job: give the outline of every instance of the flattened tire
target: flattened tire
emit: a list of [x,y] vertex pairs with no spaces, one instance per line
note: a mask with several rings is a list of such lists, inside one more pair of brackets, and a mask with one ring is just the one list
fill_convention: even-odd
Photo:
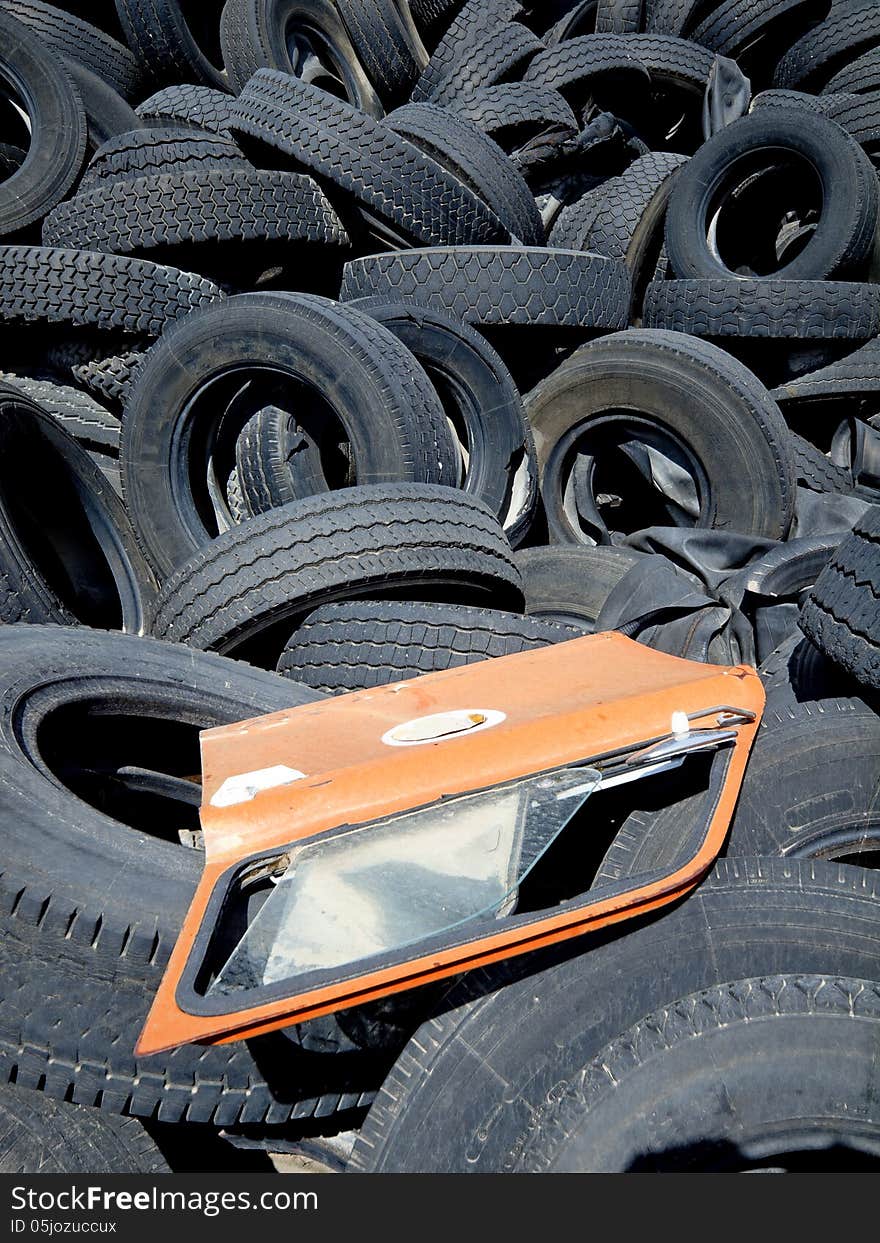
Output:
[[821,651],[860,683],[875,690],[880,689],[880,505],[868,510],[856,523],[851,535],[845,538],[821,575],[801,611],[800,626],[806,635]]
[[[740,859],[720,861],[694,895],[656,917],[624,925],[624,929],[579,939],[573,946],[474,973],[447,992],[434,1017],[423,1023],[397,1061],[358,1136],[348,1168],[364,1172],[500,1172],[512,1169],[531,1129],[543,1115],[555,1085],[576,1073],[606,1045],[648,1014],[694,992],[746,977],[793,973],[877,979],[880,945],[876,930],[880,919],[880,877],[864,870],[819,862]],[[555,1032],[549,1057],[547,1030]]]
[[341,293],[342,301],[379,295],[401,301],[412,300],[442,310],[469,323],[484,325],[525,325],[580,328],[618,328],[626,325],[631,285],[623,263],[579,252],[510,246],[505,248],[469,247],[425,249],[375,255],[346,264]]
[[388,595],[479,604],[520,612],[523,605],[521,583],[508,542],[494,516],[483,504],[453,489],[427,485],[397,484],[353,488],[280,507],[224,534],[179,569],[164,586],[156,605],[152,628],[155,635],[203,649],[232,653],[274,667],[284,642],[300,620],[323,604],[342,599]]

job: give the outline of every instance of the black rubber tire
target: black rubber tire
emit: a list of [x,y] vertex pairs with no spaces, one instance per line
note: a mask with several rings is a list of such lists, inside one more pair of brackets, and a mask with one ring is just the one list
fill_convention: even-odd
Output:
[[759,111],[734,122],[708,140],[680,174],[670,200],[666,226],[666,245],[673,271],[681,278],[743,275],[730,270],[711,252],[707,238],[711,206],[737,168],[761,150],[793,152],[811,166],[821,185],[822,200],[821,216],[812,236],[795,257],[771,274],[778,279],[820,279],[860,274],[868,265],[873,251],[878,209],[877,179],[869,160],[854,140],[832,121],[799,108],[788,110],[773,108]]
[[649,33],[683,37],[692,13],[700,0],[645,0],[645,30]]
[[[276,675],[152,640],[57,627],[0,626],[3,674],[0,689],[0,760],[5,829],[0,884],[0,974],[4,982],[4,1002],[0,1016],[0,1077],[57,1098],[159,1120],[212,1122],[218,1125],[318,1116],[364,1104],[352,1070],[327,1057],[307,1057],[286,1035],[219,1048],[184,1046],[167,1055],[136,1059],[132,1052],[202,870],[201,852],[131,827],[83,802],[52,773],[63,762],[71,768],[73,737],[63,726],[79,710],[77,737],[83,741],[87,765],[108,752],[112,740],[142,764],[156,764],[156,736],[123,733],[119,722],[168,721],[175,731],[160,743],[159,757],[177,774],[198,771],[198,730],[314,701],[316,694]],[[165,828],[161,816],[149,818],[148,829]],[[90,752],[96,729],[103,745]]]
[[566,624],[582,626],[593,631],[602,608],[614,587],[645,554],[613,546],[581,547],[559,545],[520,550],[516,553],[515,560],[523,578],[526,615]]
[[119,135],[104,144],[93,156],[78,187],[79,195],[117,181],[216,169],[240,171],[252,168],[232,139],[225,135],[204,132],[196,128],[165,127],[161,128],[143,128]]
[[791,432],[791,442],[797,482],[816,492],[840,493],[845,495],[852,494],[854,490],[854,482],[851,470],[837,465],[819,449],[797,433]]
[[[80,193],[54,209],[43,222],[43,243],[60,247],[77,245],[96,252],[147,257],[158,251],[162,257],[175,248],[184,248],[186,265],[200,266],[199,254],[190,255],[189,247],[214,247],[229,243],[283,244],[304,261],[310,247],[345,247],[349,241],[341,222],[316,182],[305,174],[260,171],[250,168],[220,168],[159,174],[115,182],[110,192],[105,184]],[[235,278],[241,253],[229,256],[227,275]]]
[[[179,0],[115,0],[118,16],[129,46],[150,77],[159,84],[195,83],[224,88],[226,83],[218,34],[222,0],[201,0],[185,12]],[[191,26],[191,16],[200,21],[199,39]],[[201,42],[207,43],[210,57]]]
[[874,92],[880,88],[880,47],[875,47],[864,53],[844,66],[822,87],[820,94],[845,92],[862,93]]
[[329,0],[226,0],[221,18],[220,35],[229,82],[236,92],[241,92],[256,72],[264,67],[295,76],[308,66],[308,55],[302,65],[291,56],[290,34],[299,26],[309,40],[316,40],[343,88],[349,104],[373,117],[381,117],[384,110],[380,98],[356,52],[336,5]]
[[94,26],[73,14],[37,0],[5,0],[4,11],[34,31],[45,46],[58,56],[75,60],[101,78],[126,100],[130,101],[138,93],[142,75],[138,62],[129,49]]
[[221,91],[200,85],[176,85],[163,88],[138,105],[136,113],[143,121],[151,126],[163,126],[177,125],[188,129],[195,126],[214,133],[228,134],[231,117],[232,97]]
[[290,76],[263,69],[253,77],[233,107],[233,132],[263,143],[310,170],[332,194],[351,196],[361,210],[379,218],[380,225],[414,245],[454,245],[508,240],[509,235],[492,211],[457,179],[409,143],[393,134],[387,127],[338,100]]
[[876,1049],[880,1034],[880,984],[838,976],[774,975],[722,984],[667,1004],[610,1042],[567,1080],[556,1085],[546,1109],[534,1121],[512,1168],[517,1173],[715,1172],[877,1169],[880,1164],[880,1110],[874,1089]]
[[589,190],[574,201],[564,206],[555,216],[549,235],[550,245],[561,249],[574,250],[588,249],[585,244],[590,230],[602,204],[607,181]]
[[118,355],[98,351],[89,358],[73,362],[69,369],[75,381],[120,414],[126,401],[135,372],[145,356],[145,350],[132,350]]
[[[198,731],[314,700],[314,693],[251,668],[148,639],[77,628],[50,626],[0,626],[3,672],[0,682],[0,761],[5,830],[0,885],[4,913],[48,932],[70,928],[71,943],[113,954],[126,949],[133,962],[166,961],[202,871],[200,852],[179,844],[174,827],[167,824],[169,800],[163,801],[164,817],[139,816],[116,797],[100,801],[100,793],[79,770],[85,765],[98,776],[109,753],[116,748],[108,733],[114,728],[128,763],[184,775],[199,771]],[[125,721],[170,721],[168,741],[137,733],[122,734]],[[88,754],[88,739],[103,740],[103,753]],[[65,734],[65,722],[78,721],[76,736]]]
[[556,327],[613,329],[626,326],[630,292],[629,278],[622,263],[594,255],[551,249],[512,247],[461,247],[413,250],[375,255],[347,263],[340,297],[344,300],[379,295],[402,301],[412,300],[442,310],[468,323],[486,325],[527,325]]
[[849,339],[866,340],[880,332],[880,288],[874,285],[849,282],[763,279],[745,280],[732,278],[655,281],[648,286],[643,307],[643,322],[646,327],[675,330],[701,337],[730,337],[814,339]]
[[795,689],[803,698],[768,687],[768,702],[750,759],[725,851],[731,855],[761,855],[858,863],[863,856],[868,866],[880,856],[880,718],[875,707],[856,697],[809,697],[809,690]]
[[64,65],[75,87],[84,108],[88,135],[87,149],[93,155],[103,145],[115,136],[138,129],[141,123],[129,103],[101,78],[76,62],[68,60]]
[[407,0],[408,6],[416,23],[429,35],[436,34],[444,25],[448,25],[455,15],[457,9],[462,8],[463,0]]
[[195,307],[224,298],[218,286],[200,276],[129,257],[98,254],[92,251],[45,247],[0,246],[0,320],[59,323],[158,336],[171,321],[187,314]]
[[841,65],[854,60],[862,53],[880,45],[880,14],[873,0],[833,0],[828,17],[819,25],[810,30],[793,44],[779,62],[774,73],[774,85],[781,87],[799,86],[813,91],[826,84],[828,80]]
[[880,690],[880,506],[873,506],[857,521],[851,535],[846,537],[817,581],[813,591],[803,605],[800,618],[801,628],[810,640],[827,656],[864,686]]
[[29,378],[0,372],[0,383],[22,393],[51,415],[84,448],[118,457],[120,438],[120,422],[112,413],[80,389],[46,380]]
[[231,653],[274,668],[285,641],[298,622],[321,605],[343,599],[394,595],[456,603],[477,603],[517,611],[522,607],[521,581],[509,545],[496,519],[484,505],[459,491],[429,485],[395,484],[358,487],[305,500],[274,510],[225,533],[176,572],[162,588],[151,627],[155,635],[203,649]]
[[408,104],[389,114],[384,121],[389,128],[418,147],[459,179],[489,206],[514,239],[527,246],[543,246],[546,242],[546,235],[540,211],[526,182],[504,151],[476,125],[448,108],[441,108],[429,103]]
[[523,5],[517,0],[466,0],[447,27],[441,39],[433,50],[428,64],[414,88],[411,96],[412,102],[423,102],[428,99],[436,86],[464,60],[473,59],[473,47],[481,41],[487,29],[505,29],[505,25],[520,14]]
[[479,498],[495,513],[513,547],[525,536],[533,518],[537,497],[537,465],[533,438],[520,394],[503,360],[481,334],[443,311],[383,299],[364,299],[352,305],[373,317],[396,336],[417,359],[436,388],[466,452],[461,484],[464,491]]
[[0,619],[4,622],[59,622],[70,625],[84,624],[142,634],[156,591],[155,579],[141,554],[125,508],[88,454],[48,411],[17,387],[0,383],[0,589]]
[[638,33],[641,28],[642,12],[645,0],[597,0],[596,7],[595,29],[597,33],[607,33],[630,34]]
[[[191,316],[162,338],[140,366],[126,406],[123,430],[122,461],[125,496],[146,554],[162,579],[211,539],[205,498],[195,490],[195,479],[204,479],[208,464],[197,453],[215,454],[207,438],[218,433],[225,406],[210,398],[212,386],[251,367],[270,368],[278,380],[303,384],[327,403],[344,428],[363,481],[459,482],[459,461],[443,407],[428,377],[398,339],[364,312],[307,295],[250,294],[228,299],[221,308]],[[233,429],[224,480],[234,462],[234,441],[249,412],[244,412]],[[313,413],[312,421],[327,417],[324,406]],[[198,394],[204,395],[201,410],[193,405]],[[235,389],[228,391],[227,403],[235,398]]]
[[759,44],[769,25],[778,23],[786,14],[788,22],[795,22],[804,16],[795,11],[810,6],[811,0],[724,0],[712,6],[701,20],[688,24],[688,39],[710,49],[719,55],[735,58],[742,53],[748,56],[755,44]]
[[279,660],[277,671],[317,690],[340,693],[379,686],[580,637],[585,632],[575,627],[487,609],[432,603],[414,603],[361,600],[323,606],[310,615],[289,641]]
[[[678,174],[687,158],[673,153],[657,152],[639,158],[621,175],[605,183],[596,193],[598,197],[581,215],[577,204],[563,210],[554,225],[555,243],[621,260],[628,267],[636,292],[642,287],[645,277],[653,272],[662,238],[662,227],[667,205]],[[574,219],[565,220],[570,211]]]
[[0,1088],[0,1174],[125,1174],[156,1175],[171,1172],[157,1145],[140,1122],[131,1118],[119,1118],[79,1105],[55,1101],[41,1093],[14,1084]]
[[526,408],[535,434],[542,480],[542,494],[552,537],[558,542],[592,542],[581,530],[567,498],[569,458],[588,423],[609,410],[643,411],[650,421],[685,446],[704,475],[698,525],[784,540],[792,522],[795,489],[788,429],[774,401],[750,371],[718,347],[683,334],[645,329],[616,334],[579,349],[529,395]]
[[850,134],[868,154],[875,158],[880,144],[880,100],[877,93],[857,95],[834,95],[817,97],[828,100],[827,115]]
[[570,39],[537,55],[532,61],[524,76],[525,81],[540,82],[567,95],[581,91],[590,78],[626,62],[639,62],[647,69],[652,79],[661,89],[671,87],[701,94],[705,89],[714,58],[709,50],[684,40],[664,35],[630,34],[595,34]]
[[405,3],[397,5],[394,0],[333,0],[357,54],[377,92],[386,106],[408,98],[420,74],[428,62],[428,56]]
[[768,89],[760,92],[752,98],[749,108],[750,113],[766,107],[780,107],[784,108],[803,107],[820,114],[827,115],[839,104],[858,97],[849,94],[823,95],[813,95],[801,91],[786,89]]
[[531,83],[508,83],[478,89],[452,102],[450,109],[479,127],[507,151],[551,127],[563,127],[575,135],[579,127],[576,116],[564,97],[555,90]]
[[82,103],[60,59],[49,52],[37,34],[3,11],[0,15],[0,78],[11,86],[27,116],[32,137],[25,159],[18,169],[0,184],[0,237],[9,237],[21,232],[38,221],[65,196],[79,175],[85,158],[87,137],[86,118]]
[[880,389],[880,343],[875,338],[842,359],[819,369],[789,380],[773,391],[774,398],[781,403],[810,398],[842,399],[852,395],[869,394]]
[[544,45],[530,30],[516,22],[507,22],[499,29],[495,27],[484,28],[462,56],[427,90],[423,74],[413,91],[412,102],[427,102],[446,106],[478,89],[489,87],[522,77],[529,62],[544,49]]
[[576,1072],[609,1042],[648,1014],[688,994],[746,977],[791,973],[876,979],[880,954],[880,878],[863,870],[818,862],[742,859],[721,861],[693,896],[658,915],[574,941],[571,946],[473,973],[451,989],[398,1058],[358,1136],[348,1168],[356,1171],[497,1172],[513,1168],[528,1132],[547,1110],[554,1086]]

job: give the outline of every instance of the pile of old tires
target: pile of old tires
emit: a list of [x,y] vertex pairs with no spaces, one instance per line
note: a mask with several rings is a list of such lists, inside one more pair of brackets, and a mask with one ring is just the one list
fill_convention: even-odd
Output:
[[[880,1020],[880,458],[880,6],[872,0],[137,0],[0,1],[0,798],[0,1096],[2,1169],[161,1170],[181,1157],[215,1168],[217,1139],[274,1152],[309,1140],[359,1170],[864,1169],[880,1160],[880,1116],[874,1073]],[[198,731],[284,707],[604,630],[692,659],[759,666],[769,700],[724,857],[694,896],[661,916],[425,991],[246,1042],[136,1059],[133,1048],[201,870]],[[663,821],[689,812],[674,796],[664,807],[627,808],[594,883],[661,865]]]

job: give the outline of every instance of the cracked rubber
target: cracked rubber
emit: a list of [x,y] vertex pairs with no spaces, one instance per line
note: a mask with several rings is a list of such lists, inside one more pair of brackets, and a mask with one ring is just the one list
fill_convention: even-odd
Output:
[[82,1106],[53,1100],[43,1094],[15,1084],[0,1088],[0,1169],[1,1173],[80,1174],[129,1174],[152,1175],[171,1173],[169,1167],[156,1144],[142,1124],[131,1118],[120,1118]]

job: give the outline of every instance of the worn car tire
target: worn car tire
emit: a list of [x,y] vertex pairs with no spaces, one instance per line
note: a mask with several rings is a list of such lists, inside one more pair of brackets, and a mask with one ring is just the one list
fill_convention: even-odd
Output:
[[274,669],[284,642],[300,621],[320,605],[342,599],[393,595],[458,603],[473,603],[517,611],[522,607],[521,581],[508,542],[493,514],[481,503],[456,490],[433,485],[389,484],[353,488],[312,498],[270,511],[225,533],[179,568],[163,586],[151,625],[155,635],[206,650],[230,653]]
[[880,1032],[880,984],[830,975],[779,974],[724,983],[669,1003],[617,1037],[555,1089],[547,1108],[534,1120],[512,1169],[517,1172],[727,1172],[812,1169],[821,1153],[829,1169],[875,1168],[880,1148],[880,1111],[873,1088],[873,1069]]
[[[789,433],[777,405],[751,372],[725,352],[684,334],[644,329],[613,335],[579,349],[529,395],[527,406],[538,449],[542,494],[552,537],[558,542],[595,542],[581,525],[582,510],[571,488],[578,489],[578,443],[609,410],[625,432],[627,419],[646,420],[645,435],[658,428],[689,461],[699,515],[696,524],[783,540],[791,525],[795,492]],[[594,516],[594,523],[604,523],[606,518]]]
[[[877,223],[878,189],[873,167],[856,142],[833,121],[802,109],[768,108],[739,119],[710,138],[679,174],[670,200],[666,224],[666,245],[673,272],[679,277],[728,277],[750,274],[727,267],[718,242],[714,254],[709,244],[710,213],[720,211],[747,165],[754,174],[753,163],[763,150],[768,160],[778,160],[780,151],[793,154],[797,166],[809,167],[821,186],[821,204],[816,229],[793,257],[769,272],[758,273],[781,279],[844,279],[864,273],[872,254]],[[716,237],[723,227],[719,216]],[[732,244],[728,237],[727,252]]]
[[339,693],[379,686],[576,638],[584,633],[578,627],[492,610],[434,603],[358,600],[324,606],[308,616],[288,643],[279,661],[277,671],[317,690]]
[[[428,377],[402,343],[366,313],[309,295],[245,294],[224,301],[220,314],[211,309],[189,317],[164,335],[139,367],[126,403],[121,454],[125,495],[146,554],[163,579],[218,532],[205,491],[212,461],[224,481],[235,462],[235,439],[253,408],[250,403],[232,426],[235,400],[248,369],[271,385],[296,386],[305,407],[307,397],[316,406],[300,421],[314,439],[335,417],[352,447],[354,467],[375,482],[459,483],[459,459],[440,400]],[[226,463],[214,462],[218,450],[211,440],[225,430],[222,421],[227,410],[230,423]],[[312,482],[328,487],[319,469]]]
[[343,300],[381,295],[391,299],[416,301],[437,308],[474,325],[525,325],[572,328],[618,328],[627,323],[630,285],[624,264],[599,256],[569,251],[537,248],[450,247],[385,253],[351,261],[345,267],[341,296]]
[[880,506],[873,506],[857,521],[851,535],[846,537],[817,581],[801,612],[800,625],[805,634],[822,652],[863,685],[875,690],[880,689]]
[[349,1165],[354,1171],[497,1172],[513,1169],[527,1136],[553,1099],[553,1088],[578,1070],[607,1044],[650,1013],[686,995],[745,977],[788,973],[877,978],[880,944],[875,932],[880,916],[880,878],[864,870],[819,862],[723,859],[691,898],[649,918],[578,940],[572,945],[471,974],[449,990],[397,1060],[359,1134]]
[[25,158],[16,171],[0,183],[0,237],[11,237],[44,217],[68,192],[82,169],[87,141],[86,119],[82,102],[59,57],[51,53],[37,34],[4,11],[0,15],[0,65],[5,80],[14,84],[33,136]]

